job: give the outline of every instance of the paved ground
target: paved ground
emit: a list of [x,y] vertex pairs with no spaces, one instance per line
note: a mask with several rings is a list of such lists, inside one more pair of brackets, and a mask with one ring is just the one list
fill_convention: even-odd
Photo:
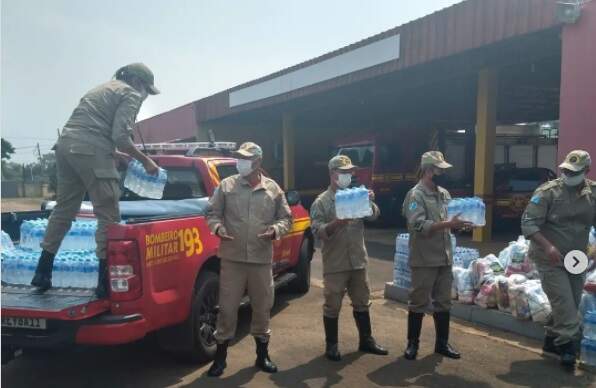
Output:
[[357,353],[357,334],[350,312],[349,304],[345,303],[340,325],[340,346],[345,358],[339,363],[329,362],[321,356],[323,349],[323,332],[321,326],[321,308],[322,290],[314,286],[306,296],[298,298],[283,293],[278,296],[272,322],[273,334],[270,356],[280,365],[280,372],[272,376],[259,372],[252,366],[254,359],[254,342],[247,333],[250,310],[242,310],[238,341],[230,349],[227,369],[221,379],[212,379],[205,376],[208,365],[180,365],[167,355],[159,351],[151,338],[128,346],[71,349],[52,353],[39,353],[24,356],[2,368],[2,385],[10,388],[29,387],[215,387],[378,387],[401,386],[444,387],[583,387],[594,386],[594,375],[579,371],[568,373],[561,370],[555,360],[541,357],[539,350],[539,343],[510,335],[489,332],[483,329],[460,323],[453,324],[452,342],[463,352],[464,358],[458,361],[444,359],[431,353],[434,339],[432,320],[425,318],[420,358],[417,362],[405,361],[401,355],[405,346],[406,312],[402,305],[381,299],[375,299],[372,308],[374,329],[378,341],[390,348],[391,354],[385,358]]
[[17,211],[35,210],[39,210],[42,202],[44,198],[2,198],[0,202],[2,212]]

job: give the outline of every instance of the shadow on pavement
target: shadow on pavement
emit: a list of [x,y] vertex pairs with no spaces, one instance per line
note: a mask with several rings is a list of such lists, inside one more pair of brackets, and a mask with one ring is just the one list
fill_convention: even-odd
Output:
[[308,380],[325,379],[324,383],[316,386],[329,387],[333,386],[341,381],[342,377],[339,373],[341,370],[355,362],[364,354],[360,352],[354,352],[342,356],[342,360],[338,362],[329,361],[322,355],[318,356],[307,363],[288,370],[282,370],[271,376],[271,380],[279,387],[306,388],[310,386],[307,382]]
[[394,386],[407,387],[411,386],[436,387],[456,387],[460,388],[465,387],[490,387],[490,385],[479,381],[473,381],[452,375],[444,375],[436,372],[437,367],[443,359],[441,356],[433,354],[415,361],[409,361],[402,357],[367,375],[370,381],[380,386]]
[[[574,371],[565,370],[559,365],[558,360],[548,359],[546,358],[542,360],[535,360],[517,361],[511,363],[510,371],[506,374],[498,375],[496,377],[506,383],[532,388],[561,387],[567,386],[570,387],[594,387],[594,375],[588,372]],[[546,370],[551,373],[543,373],[537,376],[536,371],[541,370]]]

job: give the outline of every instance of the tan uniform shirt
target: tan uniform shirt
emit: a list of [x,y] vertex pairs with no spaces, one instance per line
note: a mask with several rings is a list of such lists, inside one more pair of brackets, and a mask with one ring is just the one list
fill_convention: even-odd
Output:
[[410,255],[409,262],[411,267],[428,267],[452,265],[452,259],[453,255],[451,241],[450,230],[439,231],[431,234],[430,229],[435,222],[447,221],[447,206],[451,197],[448,191],[439,186],[436,192],[426,187],[424,183],[420,182],[407,193],[402,209],[402,213],[407,220],[408,231],[410,235],[409,242]]
[[[319,195],[311,207],[310,213],[311,217],[311,227],[315,235],[322,240],[323,273],[326,274],[353,270],[364,269],[367,264],[367,253],[364,241],[364,224],[362,219],[352,220],[346,225],[337,230],[333,234],[329,236],[326,231],[326,226],[333,221],[337,219],[335,209],[335,193],[331,188]],[[372,221],[379,217],[380,212],[378,207],[375,203],[371,201],[373,211],[373,215],[366,219]]]
[[272,241],[258,238],[257,235],[264,233],[271,225],[275,230],[275,238],[279,239],[290,230],[292,223],[292,215],[283,191],[272,179],[262,176],[261,181],[255,188],[251,187],[247,181],[239,175],[236,175],[223,179],[210,200],[210,210],[208,216],[209,226],[213,233],[223,226],[225,233],[235,238],[231,241],[221,241],[219,252],[220,258],[233,261],[252,263],[271,264],[273,256]]
[[[566,187],[560,178],[544,184],[537,189],[531,199],[522,217],[521,225],[523,234],[528,237],[537,232],[541,232],[547,240],[553,244],[564,256],[572,250],[587,251],[590,227],[596,224],[596,183],[587,179],[585,185],[579,193],[576,188]],[[530,257],[539,264],[549,264],[549,259],[538,244],[531,241],[529,253]]]
[[108,151],[113,151],[115,147],[123,147],[133,145],[131,138],[133,134],[133,127],[138,112],[143,102],[141,95],[133,88],[124,82],[117,80],[112,80],[93,89],[83,96],[64,128],[61,137],[72,139],[88,144],[100,147]]

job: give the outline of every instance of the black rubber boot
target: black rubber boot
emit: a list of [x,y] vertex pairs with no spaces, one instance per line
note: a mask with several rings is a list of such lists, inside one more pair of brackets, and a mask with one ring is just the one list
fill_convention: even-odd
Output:
[[341,361],[341,355],[338,349],[338,318],[331,318],[324,316],[324,325],[326,340],[326,349],[325,354],[326,358],[332,361]]
[[560,351],[558,347],[554,344],[554,341],[556,337],[552,336],[545,335],[543,347],[543,351],[547,353],[552,353],[558,355],[560,355]]
[[418,313],[410,311],[408,315],[408,343],[407,348],[404,353],[404,357],[408,360],[414,360],[416,359],[419,347],[419,339],[421,331],[422,323],[424,317],[424,313]]
[[560,352],[560,362],[562,366],[567,367],[574,367],[576,363],[576,355],[575,346],[572,340],[562,345],[558,345]]
[[268,341],[263,341],[262,339],[255,337],[256,349],[257,358],[255,362],[255,366],[263,371],[267,373],[276,373],[278,370],[277,366],[273,363],[269,357],[268,352]]
[[388,351],[382,347],[378,345],[372,335],[371,323],[370,318],[370,314],[368,311],[362,312],[353,311],[353,315],[359,332],[359,350],[363,352],[379,355],[387,355]]
[[108,296],[108,291],[109,287],[108,282],[107,265],[106,260],[101,260],[100,258],[99,262],[98,275],[98,282],[97,287],[95,293],[98,298],[102,299]]
[[227,350],[229,345],[229,341],[225,341],[225,342],[217,344],[216,354],[215,355],[214,360],[212,364],[207,373],[211,377],[218,377],[222,375],[227,365],[226,361],[227,355]]
[[52,280],[52,275],[53,265],[55,254],[45,250],[42,250],[34,276],[30,284],[38,288],[34,291],[41,294],[45,292],[52,287],[51,278]]
[[448,342],[449,336],[450,312],[437,312],[433,314],[435,324],[436,336],[435,352],[449,358],[456,359],[462,358],[459,352],[457,352]]

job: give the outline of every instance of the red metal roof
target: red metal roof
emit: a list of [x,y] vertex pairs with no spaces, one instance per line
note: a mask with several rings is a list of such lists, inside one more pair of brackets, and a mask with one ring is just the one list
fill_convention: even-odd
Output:
[[[429,15],[313,59],[199,100],[194,103],[197,122],[202,122],[235,113],[254,109],[329,90],[442,58],[498,42],[510,38],[550,28],[559,24],[555,19],[556,0],[467,0]],[[275,78],[361,47],[400,33],[400,58],[282,94],[230,108],[229,103],[229,96],[231,92]]]

